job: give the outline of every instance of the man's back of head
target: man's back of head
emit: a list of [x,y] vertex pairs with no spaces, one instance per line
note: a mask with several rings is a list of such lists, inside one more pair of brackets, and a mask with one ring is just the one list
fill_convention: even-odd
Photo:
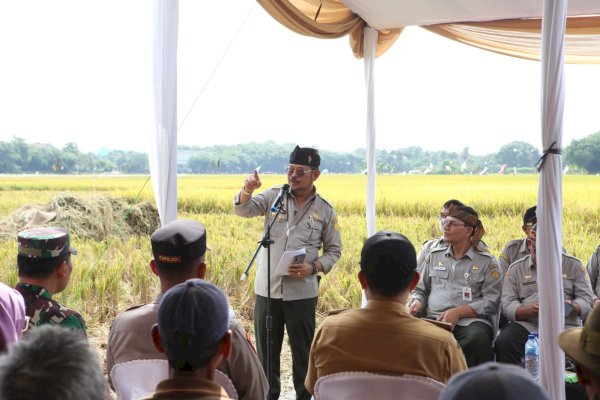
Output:
[[104,391],[104,379],[96,353],[89,345],[85,336],[82,332],[55,326],[45,325],[27,333],[22,340],[12,345],[8,353],[0,358],[0,399],[44,400],[98,400],[103,399]]
[[375,295],[390,298],[397,296],[407,291],[416,274],[416,253],[412,244],[404,235],[390,231],[379,231],[364,242],[361,254],[360,268],[370,292]]
[[70,235],[67,228],[59,227],[41,227],[24,230],[18,233],[17,237],[18,247],[18,253],[17,260],[19,277],[24,278],[31,278],[37,280],[45,280],[52,276],[56,269],[61,265],[63,261],[70,261],[70,255],[77,255],[77,251],[70,246]]
[[502,363],[488,362],[469,369],[453,376],[440,396],[438,400],[460,400],[464,399],[477,400],[486,400],[492,398],[498,400],[526,399],[531,400],[548,400],[549,398],[542,387],[531,377],[527,371],[520,367]]
[[186,279],[196,277],[197,273],[195,270],[202,261],[206,251],[206,230],[203,224],[196,221],[188,220],[175,220],[156,230],[151,237],[151,242],[154,260],[158,274],[161,279],[168,279],[177,283],[182,282]]
[[153,329],[153,337],[158,349],[166,353],[171,369],[176,372],[192,372],[205,368],[209,370],[214,370],[223,357],[227,358],[231,349],[230,334],[228,330],[229,318],[229,308],[225,294],[217,287],[206,281],[199,279],[191,279],[169,289],[164,295],[161,301],[158,312],[158,326]]

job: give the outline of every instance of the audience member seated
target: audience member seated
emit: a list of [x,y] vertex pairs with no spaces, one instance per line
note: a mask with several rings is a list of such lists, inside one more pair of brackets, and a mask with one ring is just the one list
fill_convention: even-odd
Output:
[[420,276],[416,270],[416,256],[414,247],[406,237],[398,233],[386,231],[380,231],[368,239],[364,244],[361,252],[359,281],[366,294],[367,303],[365,308],[344,311],[326,318],[316,332],[309,358],[309,366],[305,384],[310,393],[314,394],[315,383],[321,377],[339,372],[354,371],[364,371],[387,374],[408,374],[429,377],[444,383],[456,372],[466,369],[465,359],[460,348],[451,333],[430,323],[411,316],[405,305],[410,292],[418,282]]
[[491,399],[498,400],[549,400],[548,396],[540,385],[522,368],[510,365],[488,362],[458,374],[451,378],[438,400],[487,400]]
[[525,238],[512,240],[507,243],[501,252],[498,261],[504,275],[511,264],[524,257],[529,255],[529,249],[527,243],[527,239],[530,235],[531,229],[537,221],[536,212],[537,206],[533,206],[526,210],[523,216],[523,224],[521,228],[525,234]]
[[440,320],[452,325],[454,335],[464,352],[469,367],[493,360],[494,354],[492,347],[494,322],[499,307],[502,284],[501,275],[496,259],[487,248],[480,244],[485,231],[477,213],[469,206],[459,206],[451,210],[444,222],[444,241],[451,245],[447,248],[434,248],[423,264],[421,279],[413,292],[409,306],[411,313],[417,314],[426,309],[427,317]]
[[595,308],[588,316],[583,327],[569,329],[559,335],[558,339],[558,343],[565,353],[575,364],[579,382],[585,387],[587,394],[589,400],[600,400],[600,309]]
[[[138,359],[166,359],[165,355],[156,351],[149,333],[157,320],[158,305],[164,293],[172,287],[189,279],[196,278],[204,279],[206,272],[206,231],[204,225],[196,221],[186,220],[176,220],[153,232],[151,242],[154,258],[150,263],[150,270],[160,278],[161,292],[153,303],[130,308],[117,316],[110,328],[106,360],[108,373],[117,364]],[[217,368],[230,377],[241,400],[265,399],[268,391],[268,384],[257,355],[252,346],[240,321],[235,318],[232,310],[229,310],[229,328],[232,333],[233,350],[230,357],[222,361]]]
[[432,249],[441,247],[446,248],[450,245],[444,241],[443,234],[444,221],[448,214],[451,208],[458,206],[463,206],[464,204],[458,200],[452,199],[445,202],[439,216],[439,229],[443,236],[433,239],[427,240],[423,245],[417,256],[417,270],[420,272],[423,263],[428,255],[431,253]]
[[24,299],[20,293],[6,285],[0,282],[0,352],[6,351],[11,343],[15,342],[20,339],[26,323]]
[[51,299],[54,294],[61,292],[68,286],[73,267],[70,255],[77,255],[77,251],[70,246],[70,234],[66,228],[57,227],[27,229],[18,233],[18,254],[17,258],[19,281],[15,289],[24,296],[26,310],[26,314],[29,318],[29,329],[45,324],[53,324],[85,332],[85,324],[80,314]]
[[154,399],[229,399],[225,390],[214,381],[216,367],[230,355],[232,343],[229,328],[229,307],[224,293],[214,285],[201,279],[191,279],[169,289],[164,295],[160,303],[157,316],[158,324],[152,328],[152,338],[157,351],[166,353],[170,370],[170,378],[159,383],[153,395],[144,398],[145,400]]
[[[524,347],[530,333],[538,331],[539,298],[538,294],[536,256],[536,225],[534,225],[527,240],[527,244],[530,254],[511,265],[504,280],[502,298],[502,309],[509,322],[501,331],[495,342],[496,361],[515,364],[521,364],[521,359],[524,354]],[[582,326],[581,324],[593,307],[591,288],[589,282],[589,277],[581,262],[575,258],[563,253],[562,258],[562,271],[565,308],[565,327],[572,327]]]
[[90,347],[86,338],[82,331],[74,330],[52,325],[46,325],[29,331],[19,342],[14,343],[6,354],[0,357],[0,399],[36,400],[103,400],[105,382],[98,358],[94,350]]
[[587,263],[586,268],[590,276],[590,280],[593,293],[594,297],[594,306],[598,305],[600,302],[599,296],[600,292],[600,282],[598,279],[600,267],[600,244],[594,252],[590,257]]

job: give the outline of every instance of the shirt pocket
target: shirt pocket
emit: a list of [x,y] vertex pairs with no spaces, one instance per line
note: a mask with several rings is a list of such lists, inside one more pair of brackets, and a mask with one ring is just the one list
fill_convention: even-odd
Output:
[[538,286],[536,281],[528,280],[527,281],[521,282],[520,285],[520,289],[519,298],[522,300],[528,299],[533,296],[537,296],[538,292]]
[[449,272],[447,268],[441,269],[438,267],[431,267],[429,275],[431,282],[431,288],[447,288],[449,285]]
[[565,295],[569,298],[567,299],[572,300],[574,297],[574,275],[564,274],[562,275],[563,281],[563,288]]
[[[287,226],[287,216],[281,213],[277,216],[277,220],[271,227],[270,236],[276,238],[280,238],[286,236]],[[274,212],[270,212],[265,229],[273,222],[273,218],[276,213]]]

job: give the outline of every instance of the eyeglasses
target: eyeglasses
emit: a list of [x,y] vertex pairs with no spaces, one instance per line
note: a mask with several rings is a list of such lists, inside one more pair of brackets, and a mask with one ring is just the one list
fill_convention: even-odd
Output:
[[447,219],[442,222],[443,226],[447,226],[451,228],[457,226],[457,227],[460,226],[467,227],[467,225],[450,220],[447,220]]
[[312,172],[312,169],[306,169],[289,166],[285,168],[287,175],[294,175],[294,174],[299,177],[301,177],[308,173]]

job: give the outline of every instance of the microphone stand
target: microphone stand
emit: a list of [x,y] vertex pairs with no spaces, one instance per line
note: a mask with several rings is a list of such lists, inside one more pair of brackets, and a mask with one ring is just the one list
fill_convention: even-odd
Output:
[[263,237],[258,243],[257,248],[244,273],[241,278],[242,282],[247,278],[249,270],[257,256],[262,246],[267,249],[267,312],[265,318],[265,322],[267,337],[267,375],[269,386],[268,399],[272,398],[271,397],[273,385],[273,344],[272,321],[271,296],[271,284],[270,280],[271,274],[271,262],[270,258],[271,250],[271,244],[275,243],[270,238],[270,233],[273,225],[282,211],[283,196],[280,204],[273,205],[270,211],[276,211],[276,212],[270,224],[268,225]]

